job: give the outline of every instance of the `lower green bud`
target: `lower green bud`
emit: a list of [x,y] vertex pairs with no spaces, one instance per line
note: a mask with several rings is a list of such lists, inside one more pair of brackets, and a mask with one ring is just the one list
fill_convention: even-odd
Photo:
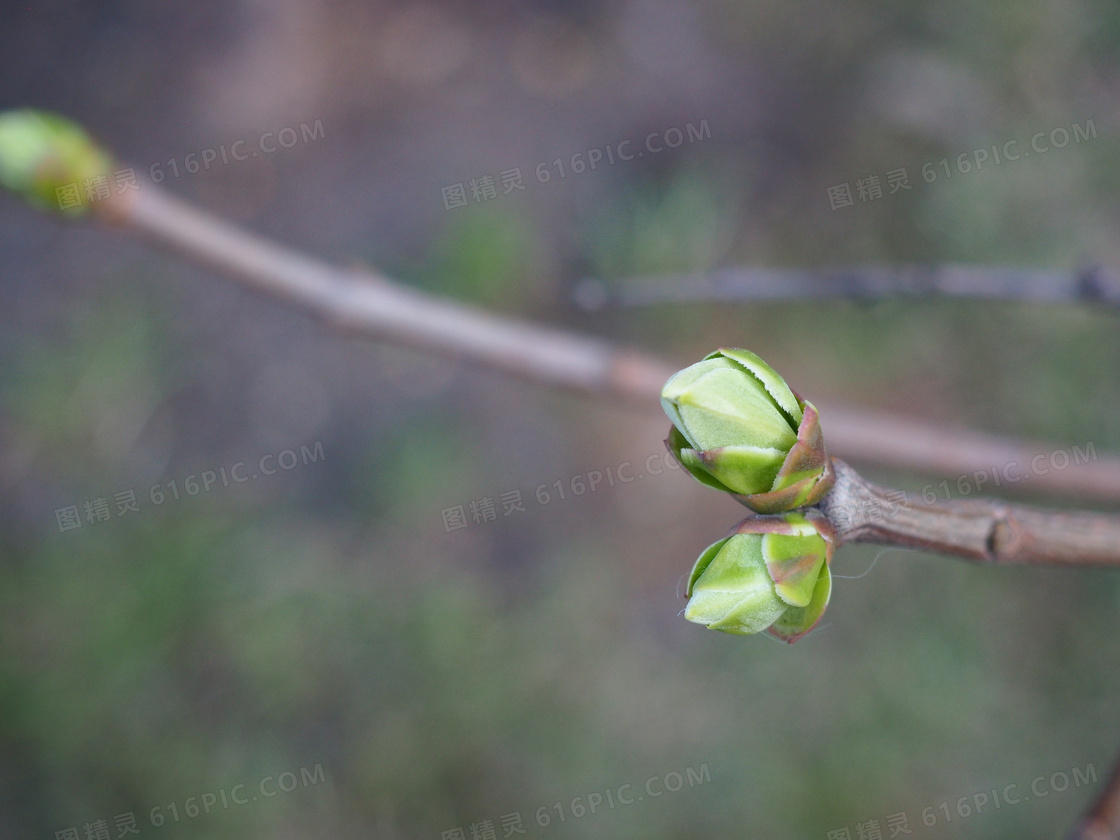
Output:
[[713,629],[736,634],[752,634],[765,630],[791,644],[808,633],[818,622],[829,602],[831,583],[829,566],[833,550],[832,531],[823,516],[812,511],[808,517],[797,513],[750,517],[739,524],[731,535],[708,547],[697,560],[689,579],[685,618]]

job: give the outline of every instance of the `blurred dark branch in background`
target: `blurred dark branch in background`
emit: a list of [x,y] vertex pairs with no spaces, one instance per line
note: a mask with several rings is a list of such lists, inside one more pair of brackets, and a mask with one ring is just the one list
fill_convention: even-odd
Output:
[[[632,349],[620,348],[606,341],[485,312],[408,289],[371,270],[333,267],[241,230],[229,222],[179,200],[148,183],[143,189],[97,204],[98,214],[105,220],[137,232],[154,243],[236,279],[255,290],[297,306],[337,328],[467,360],[546,385],[625,400],[656,412],[662,385],[679,366]],[[818,403],[826,423],[829,452],[851,459],[950,477],[967,477],[1016,464],[1021,468],[1054,448],[962,430],[942,429],[913,420]],[[1120,457],[1101,457],[1072,469],[1035,473],[1030,485],[1040,491],[1112,501],[1120,500]]]
[[1120,756],[1116,763],[1097,798],[1091,805],[1084,816],[1067,837],[1067,840],[1120,840]]
[[627,278],[609,285],[595,278],[585,278],[576,285],[573,296],[577,305],[590,312],[610,308],[629,308],[662,304],[770,302],[788,300],[877,300],[886,298],[947,296],[979,299],[1061,303],[1089,303],[1120,307],[1120,274],[1097,265],[1071,272],[1010,267],[986,267],[962,265],[916,266],[874,266],[827,269],[794,269],[738,267],[671,276]]

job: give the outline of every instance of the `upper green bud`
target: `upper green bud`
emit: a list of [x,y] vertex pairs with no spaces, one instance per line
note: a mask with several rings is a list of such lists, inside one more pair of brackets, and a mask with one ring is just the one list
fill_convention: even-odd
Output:
[[112,160],[76,123],[56,115],[29,109],[0,112],[0,184],[18,193],[37,206],[63,213],[82,214],[88,209],[80,200],[76,203],[69,201],[66,193],[60,191],[81,190],[85,181],[111,172]]
[[765,630],[792,644],[810,631],[822,616],[829,601],[831,586],[830,564],[833,548],[832,532],[825,518],[815,512],[808,518],[797,512],[777,516],[752,516],[743,521],[730,536],[708,547],[697,560],[691,573],[686,594],[690,599],[684,613],[687,619],[728,633],[751,634]]
[[679,462],[702,483],[733,494],[746,506],[759,513],[778,513],[817,503],[832,486],[835,476],[824,446],[817,410],[811,403],[801,400],[777,373],[756,355],[744,349],[724,348],[672,376],[662,390],[661,403],[673,425],[666,443]]

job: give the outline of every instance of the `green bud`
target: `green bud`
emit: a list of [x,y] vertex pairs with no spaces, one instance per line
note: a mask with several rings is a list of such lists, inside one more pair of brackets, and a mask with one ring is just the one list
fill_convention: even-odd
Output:
[[767,630],[773,635],[791,644],[809,632],[818,622],[829,602],[831,586],[830,563],[833,550],[833,535],[827,519],[813,511],[808,518],[798,513],[749,517],[737,526],[731,535],[708,547],[696,561],[687,586],[689,601],[684,614],[688,620],[728,633],[751,634]]
[[28,109],[0,112],[0,183],[41,208],[72,215],[81,215],[89,208],[81,200],[84,179],[111,174],[112,160],[76,123],[54,114]]
[[817,503],[835,482],[833,467],[825,449],[817,410],[811,403],[801,400],[777,373],[756,355],[744,349],[724,348],[672,376],[662,390],[661,403],[673,426],[666,444],[685,469],[704,484],[731,493],[745,506],[759,513],[778,513]]

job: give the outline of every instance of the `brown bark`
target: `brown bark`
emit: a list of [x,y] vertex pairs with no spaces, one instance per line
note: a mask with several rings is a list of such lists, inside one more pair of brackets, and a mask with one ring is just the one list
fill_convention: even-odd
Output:
[[843,461],[833,459],[836,475],[836,485],[819,507],[830,520],[839,541],[879,543],[944,553],[984,563],[1002,565],[1120,566],[1120,516],[1097,513],[1050,511],[1023,506],[994,498],[930,503],[869,482]]

